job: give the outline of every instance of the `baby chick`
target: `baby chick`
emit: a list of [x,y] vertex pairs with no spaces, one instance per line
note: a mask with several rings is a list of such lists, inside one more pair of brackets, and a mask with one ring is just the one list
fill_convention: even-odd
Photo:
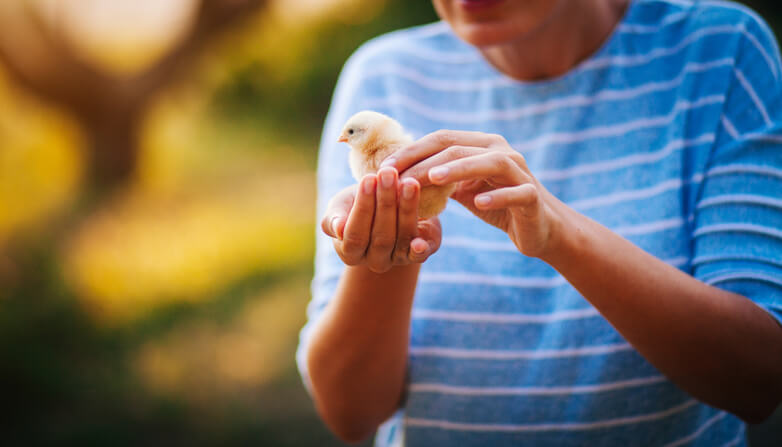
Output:
[[[346,123],[338,140],[340,142],[346,142],[351,148],[349,156],[349,163],[353,176],[358,180],[368,173],[376,173],[381,162],[393,153],[413,142],[412,137],[404,132],[403,127],[395,120],[378,112],[370,111],[361,111],[352,116]],[[436,216],[445,208],[448,198],[455,189],[454,183],[447,185],[429,185],[422,188],[420,194],[418,214],[420,219],[426,219]]]

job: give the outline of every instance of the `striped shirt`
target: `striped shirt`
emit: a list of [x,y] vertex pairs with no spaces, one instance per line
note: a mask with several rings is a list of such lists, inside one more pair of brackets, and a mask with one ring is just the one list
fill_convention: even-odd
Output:
[[[355,182],[349,172],[346,146],[335,143],[341,126],[352,113],[369,108],[397,118],[416,138],[441,128],[475,130],[501,134],[523,154],[532,173],[555,195],[575,210],[598,221],[651,254],[706,283],[746,296],[782,322],[782,71],[777,45],[767,25],[750,10],[729,2],[675,0],[635,0],[601,49],[562,77],[538,82],[520,82],[506,77],[485,61],[477,50],[457,39],[446,24],[439,23],[387,34],[364,45],[346,62],[324,130],[319,162],[319,216],[335,192]],[[482,222],[453,200],[441,216],[443,235],[442,248],[423,265],[414,302],[409,349],[407,396],[402,409],[377,432],[376,445],[393,445],[403,438],[408,446],[566,446],[570,445],[745,446],[744,424],[733,415],[698,402],[659,373],[565,279],[546,263],[521,255],[503,232]],[[311,302],[297,355],[306,385],[308,376],[303,359],[312,325],[332,297],[343,266],[327,237],[319,234]]]

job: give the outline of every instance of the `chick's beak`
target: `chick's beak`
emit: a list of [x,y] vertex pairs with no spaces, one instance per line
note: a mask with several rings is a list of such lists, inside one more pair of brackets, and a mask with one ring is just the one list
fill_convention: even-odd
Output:
[[343,143],[348,141],[348,139],[344,133],[341,135],[340,135],[337,141],[339,142],[343,142]]

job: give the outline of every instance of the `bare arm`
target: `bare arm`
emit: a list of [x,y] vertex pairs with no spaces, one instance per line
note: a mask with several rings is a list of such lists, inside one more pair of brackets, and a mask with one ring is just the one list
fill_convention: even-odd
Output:
[[[436,219],[418,222],[417,211],[420,188],[412,178],[400,183],[395,170],[387,168],[379,176],[371,175],[364,178],[358,188],[343,191],[332,201],[322,223],[324,232],[334,238],[335,249],[348,266],[341,277],[335,295],[313,330],[306,358],[314,399],[319,412],[329,427],[346,442],[357,442],[369,435],[398,408],[403,395],[409,337],[410,315],[420,264],[439,247],[440,235],[439,223]],[[386,183],[379,179],[387,175]]]
[[558,270],[645,358],[684,390],[704,402],[727,410],[750,422],[760,421],[771,414],[782,398],[782,328],[770,315],[747,298],[709,286],[657,259],[610,230],[571,209],[549,193],[530,172],[523,157],[512,149],[502,137],[474,132],[439,131],[394,154],[395,159],[386,163],[404,171],[402,177],[417,178],[422,185],[461,182],[453,197],[479,217],[505,231],[521,252],[543,260]]
[[406,366],[410,315],[419,264],[392,268],[388,273],[378,274],[363,266],[348,266],[341,279],[335,296],[314,330],[307,358],[315,402],[322,417],[335,433],[348,442],[360,441],[375,430],[379,424],[393,414],[402,398]]
[[747,298],[707,285],[652,256],[603,226],[569,209],[562,209],[565,216],[559,239],[543,259],[555,268],[651,363],[684,390],[705,403],[728,410],[749,422],[760,422],[774,411],[782,395],[782,328],[769,314]]

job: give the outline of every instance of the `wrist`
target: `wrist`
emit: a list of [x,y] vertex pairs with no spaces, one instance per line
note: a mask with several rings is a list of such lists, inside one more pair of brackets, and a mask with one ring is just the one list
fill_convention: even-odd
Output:
[[389,307],[396,309],[403,303],[412,302],[420,268],[420,264],[410,264],[402,266],[395,266],[383,273],[374,272],[364,265],[347,266],[338,285],[337,295],[341,301],[346,301],[351,303],[349,307],[357,309],[369,306],[376,310]]
[[383,281],[394,280],[402,278],[407,278],[411,275],[417,277],[421,264],[419,263],[410,263],[412,264],[393,266],[387,271],[380,273],[372,271],[367,265],[362,264],[351,266],[346,266],[345,274],[359,280],[374,281]]
[[545,251],[539,258],[558,270],[567,263],[578,261],[584,248],[588,246],[588,225],[589,219],[573,210],[561,202],[557,201],[556,209],[551,220],[549,239]]

